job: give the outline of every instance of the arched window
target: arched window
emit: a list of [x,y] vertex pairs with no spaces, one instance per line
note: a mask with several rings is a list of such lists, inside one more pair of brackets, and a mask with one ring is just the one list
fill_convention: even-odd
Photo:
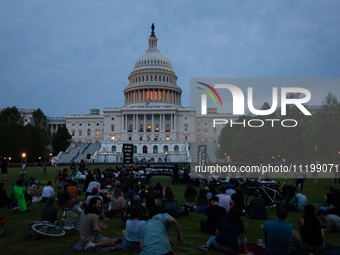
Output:
[[142,76],[142,82],[144,82],[144,76]]
[[155,161],[154,158],[151,158],[150,161],[153,162]]
[[184,124],[184,130],[187,131],[188,131],[188,124],[186,124],[188,123]]
[[137,153],[137,146],[133,146],[133,152],[134,154]]
[[170,131],[170,125],[168,123],[166,126],[166,131]]
[[217,135],[217,129],[215,128],[213,128],[213,134],[216,135]]
[[158,162],[162,162],[162,158],[159,157],[158,160]]
[[166,144],[163,148],[164,153],[165,152],[168,152],[168,146]]
[[116,146],[112,146],[111,150],[112,152],[116,152]]
[[148,153],[148,149],[146,145],[144,145],[143,148],[143,153]]
[[153,153],[158,153],[158,146],[154,145],[156,146],[153,146]]
[[143,124],[140,124],[140,130],[138,131],[143,132]]
[[179,146],[177,145],[174,146],[174,151],[179,151]]
[[88,129],[87,132],[87,136],[91,136],[91,129]]
[[156,131],[159,131],[159,125],[157,124],[155,125]]

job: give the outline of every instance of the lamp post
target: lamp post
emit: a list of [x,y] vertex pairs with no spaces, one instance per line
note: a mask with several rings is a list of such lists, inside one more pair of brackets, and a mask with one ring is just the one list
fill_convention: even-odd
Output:
[[[26,166],[26,155],[24,152],[22,155],[22,167],[24,163]],[[25,159],[25,160],[24,161],[24,159]]]
[[106,152],[104,153],[105,157],[104,162],[106,162],[106,155],[107,153]]

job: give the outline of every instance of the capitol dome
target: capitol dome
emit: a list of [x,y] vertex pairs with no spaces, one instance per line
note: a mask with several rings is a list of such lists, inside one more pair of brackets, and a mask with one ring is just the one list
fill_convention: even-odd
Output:
[[155,30],[154,24],[152,24],[152,31],[150,36],[148,39],[148,48],[143,55],[139,57],[135,63],[133,70],[128,77],[129,81],[129,85],[124,89],[125,99],[125,105],[143,105],[151,103],[161,105],[168,105],[170,104],[180,106],[181,104],[181,95],[182,91],[180,87],[177,86],[177,78],[176,74],[173,70],[170,60],[158,51],[157,42],[158,40],[155,35],[154,28]]

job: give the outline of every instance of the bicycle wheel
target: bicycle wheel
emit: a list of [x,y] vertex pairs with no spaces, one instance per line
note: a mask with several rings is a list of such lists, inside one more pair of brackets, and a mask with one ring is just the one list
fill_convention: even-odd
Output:
[[40,223],[42,224],[38,224],[32,225],[32,229],[36,232],[43,235],[52,236],[62,236],[65,234],[65,230],[60,227],[56,225],[44,223]]

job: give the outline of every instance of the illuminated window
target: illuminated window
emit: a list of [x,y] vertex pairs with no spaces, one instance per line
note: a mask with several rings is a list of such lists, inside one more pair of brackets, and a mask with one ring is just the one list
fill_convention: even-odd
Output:
[[200,135],[200,131],[199,132],[198,130],[197,135]]
[[99,131],[96,131],[96,136],[99,136]]
[[167,135],[166,140],[169,141],[170,139],[169,135],[168,137]]
[[151,129],[151,125],[149,123],[148,128],[149,129]]
[[149,95],[147,90],[146,92],[146,100],[150,99],[149,98]]
[[166,130],[170,131],[168,130],[170,130],[170,125],[168,123],[166,126]]
[[187,131],[188,131],[188,124],[184,124],[184,130]]
[[155,97],[154,97],[156,101],[157,99],[157,91],[155,91]]
[[159,91],[159,100],[162,100],[162,93],[163,92]]
[[151,136],[147,136],[147,140],[150,141],[151,140]]
[[150,91],[150,100],[153,100],[153,91]]
[[216,135],[217,135],[217,131],[216,128],[213,128],[213,134]]

